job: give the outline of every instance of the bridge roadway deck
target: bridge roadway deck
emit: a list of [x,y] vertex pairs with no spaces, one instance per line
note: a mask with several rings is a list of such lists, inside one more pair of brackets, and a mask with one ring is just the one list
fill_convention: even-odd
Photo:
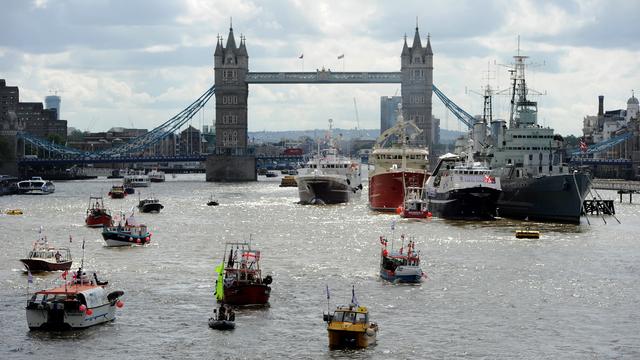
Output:
[[329,70],[319,70],[315,72],[249,72],[246,77],[246,82],[252,84],[300,84],[304,83],[309,84],[318,83],[327,84],[325,83],[346,84],[373,83],[401,83],[402,79],[402,72],[333,72]]
[[[155,162],[159,163],[178,162],[202,162],[207,160],[208,154],[196,155],[168,157],[164,156],[160,157],[153,156],[145,157],[92,157],[88,156],[84,157],[74,158],[42,159],[31,159],[24,158],[17,161],[20,166],[28,165],[33,166],[49,166],[75,164],[125,163],[134,163]],[[304,156],[286,155],[280,156],[256,156],[256,161],[294,162],[303,161]]]

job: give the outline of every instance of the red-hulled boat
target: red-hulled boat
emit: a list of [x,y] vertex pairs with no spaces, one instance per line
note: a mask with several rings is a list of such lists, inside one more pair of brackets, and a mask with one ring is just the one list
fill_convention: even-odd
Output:
[[[250,243],[244,242],[242,243],[227,243],[225,247],[225,258],[229,248],[228,256],[218,268],[218,277],[216,281],[216,291],[219,291],[222,286],[224,296],[223,300],[226,304],[235,305],[263,305],[268,303],[271,290],[270,285],[273,278],[269,275],[262,279],[261,270],[259,265],[260,257],[260,251],[251,249]],[[219,281],[223,281],[221,287]]]
[[108,209],[107,210],[104,206],[102,197],[95,197],[91,196],[87,210],[87,214],[85,222],[88,227],[95,227],[112,226],[113,224],[112,217]]
[[[405,122],[399,109],[396,124],[381,134],[369,158],[371,163],[375,168],[369,172],[369,205],[371,209],[381,211],[395,211],[404,204],[404,192],[407,187],[422,187],[428,177],[428,150],[424,147],[419,147],[411,144],[411,139],[422,132],[413,121]],[[413,129],[413,135],[406,134],[409,128]],[[390,144],[393,139],[397,139],[395,143]]]

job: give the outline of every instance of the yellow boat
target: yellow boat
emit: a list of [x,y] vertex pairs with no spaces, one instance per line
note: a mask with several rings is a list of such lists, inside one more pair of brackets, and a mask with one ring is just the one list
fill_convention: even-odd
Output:
[[516,238],[539,239],[540,236],[540,232],[536,230],[531,230],[527,229],[525,230],[516,230],[515,235]]
[[375,344],[378,330],[377,324],[369,322],[369,313],[366,307],[352,304],[349,306],[338,306],[333,314],[324,314],[324,320],[327,321],[327,326],[330,348],[365,348],[371,345]]
[[10,209],[5,211],[5,213],[8,215],[22,215],[23,213],[24,212],[20,209]]
[[285,175],[281,180],[281,184],[278,186],[283,187],[297,187],[297,183],[294,176],[292,175]]

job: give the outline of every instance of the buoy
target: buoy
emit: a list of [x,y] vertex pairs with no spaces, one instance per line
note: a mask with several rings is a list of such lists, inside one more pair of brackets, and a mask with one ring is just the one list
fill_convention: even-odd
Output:
[[400,207],[397,207],[396,212],[397,214],[401,214],[403,210],[402,206],[398,206]]
[[427,217],[432,217],[432,214],[429,210],[427,213]]
[[124,306],[124,302],[120,300],[119,299],[116,303],[116,305],[118,308],[122,308]]
[[389,250],[385,249],[383,251],[383,256],[387,256],[388,255],[388,251]]
[[87,309],[86,311],[86,315],[90,316],[94,313],[93,312],[91,309]]
[[79,310],[82,312],[85,312],[86,310],[86,306],[83,304],[79,306]]
[[150,241],[150,237],[146,237],[145,240],[145,242],[149,242]]
[[136,241],[137,244],[140,244],[141,242],[140,238],[137,238]]
[[129,241],[133,241],[133,237],[131,237],[130,236]]

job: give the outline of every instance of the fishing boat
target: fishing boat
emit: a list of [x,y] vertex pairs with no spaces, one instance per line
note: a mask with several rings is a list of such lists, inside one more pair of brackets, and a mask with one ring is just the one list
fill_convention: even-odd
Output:
[[415,241],[410,238],[405,248],[405,236],[401,234],[401,247],[397,250],[393,250],[393,243],[390,251],[388,248],[388,240],[383,236],[380,237],[380,242],[382,246],[381,250],[380,265],[380,277],[385,280],[398,283],[420,283],[424,275],[423,271],[420,267],[420,253],[415,251]]
[[165,208],[164,207],[159,201],[158,199],[152,196],[152,197],[145,199],[139,200],[139,202],[137,206],[140,212],[145,213],[159,213],[161,209]]
[[112,226],[112,217],[108,209],[107,210],[104,206],[102,197],[98,197],[90,196],[89,205],[87,209],[85,222],[88,227],[95,227]]
[[165,173],[156,169],[154,169],[147,174],[150,182],[164,182],[165,180]]
[[[27,302],[26,309],[26,319],[30,330],[59,330],[80,329],[114,320],[116,315],[116,308],[124,307],[124,302],[120,298],[124,295],[123,291],[107,292],[106,287],[108,282],[99,280],[95,272],[86,272],[81,267],[71,276],[66,270],[63,274],[65,281],[64,285],[35,292]],[[73,278],[66,282],[67,277]]]
[[123,185],[113,185],[111,189],[108,194],[112,199],[119,199],[124,198],[127,194]]
[[496,212],[497,202],[501,193],[501,178],[491,175],[492,170],[483,162],[474,161],[471,152],[471,148],[467,148],[468,153],[454,154],[446,154],[441,156],[437,165],[426,184],[426,197],[428,201],[428,209],[435,216],[447,219],[466,220],[493,220],[497,214]]
[[[219,294],[223,293],[224,303],[231,305],[263,305],[268,303],[271,290],[272,277],[268,275],[263,279],[259,263],[261,254],[260,251],[252,249],[250,242],[230,242],[225,244],[225,250],[222,264],[216,268],[218,275],[216,282],[216,295],[219,299]],[[229,250],[227,258],[227,249]]]
[[285,175],[281,180],[280,187],[297,187],[297,183],[294,175]]
[[46,236],[42,234],[42,230],[40,230],[40,236],[33,244],[32,250],[29,251],[26,258],[20,259],[27,270],[31,272],[48,271],[69,270],[72,265],[72,258],[69,248],[61,248],[52,246],[49,244]]
[[235,313],[232,308],[232,307],[226,304],[222,303],[218,310],[214,309],[214,313],[208,322],[210,328],[218,330],[231,330],[235,329]]
[[328,148],[320,150],[320,143],[318,143],[318,152],[306,163],[305,167],[301,168],[298,175],[294,179],[297,184],[300,201],[300,204],[336,204],[349,202],[354,195],[359,194],[362,189],[361,178],[361,169],[359,161],[340,155],[334,141],[332,134],[332,119],[329,122],[329,130],[327,136],[328,140]]
[[[376,343],[376,339],[379,328],[377,324],[370,321],[368,308],[358,305],[353,288],[352,291],[352,301],[348,306],[344,305],[337,306],[333,314],[327,313],[323,315],[323,319],[327,324],[329,344],[330,349],[345,348],[365,348]],[[328,287],[327,289],[327,299],[329,300]]]
[[133,215],[129,216],[130,217],[123,216],[116,226],[112,226],[104,227],[103,230],[102,235],[108,247],[112,247],[136,245],[142,245],[150,243],[152,234],[148,230],[147,226],[143,224],[138,224]]
[[5,211],[5,214],[10,215],[23,215],[23,211],[20,209],[9,209]]
[[423,187],[407,187],[405,191],[404,200],[403,206],[398,209],[397,211],[402,218],[418,218],[416,219],[426,218],[431,216],[431,212],[428,211],[427,204],[426,200],[423,197]]
[[52,194],[55,190],[55,186],[52,182],[48,180],[44,180],[40,177],[32,177],[31,179],[18,182],[17,185],[17,193],[23,194],[27,193],[38,194]]
[[429,176],[428,171],[429,164],[428,157],[429,153],[427,148],[414,145],[414,141],[422,131],[413,121],[405,121],[400,106],[399,108],[395,125],[384,132],[379,136],[369,157],[369,161],[375,168],[369,172],[369,206],[372,210],[381,211],[395,211],[404,204],[404,198],[406,187],[421,187],[426,182],[425,178]]

